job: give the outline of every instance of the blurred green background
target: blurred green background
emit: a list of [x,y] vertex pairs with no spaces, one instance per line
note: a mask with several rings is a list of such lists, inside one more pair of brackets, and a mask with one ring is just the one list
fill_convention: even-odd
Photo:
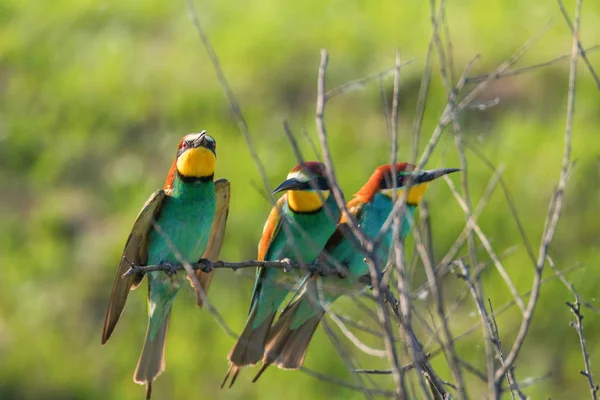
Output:
[[[162,185],[181,135],[206,129],[218,140],[217,174],[232,181],[231,213],[222,258],[229,261],[252,259],[269,209],[260,178],[182,1],[59,0],[52,2],[0,1],[0,208],[0,399],[110,399],[143,398],[144,389],[131,382],[146,327],[145,286],[132,294],[119,326],[107,346],[100,347],[100,333],[114,272],[132,222],[148,195]],[[200,2],[195,4],[232,87],[238,97],[271,185],[279,183],[295,161],[281,125],[288,119],[307,157],[314,157],[302,130],[315,140],[314,109],[320,48],[329,49],[328,86],[333,86],[392,67],[396,49],[414,62],[401,71],[399,159],[408,158],[411,129],[431,28],[427,1],[302,1],[290,3],[272,0]],[[505,165],[505,177],[530,240],[537,251],[548,203],[559,174],[562,155],[569,66],[565,60],[547,68],[494,82],[481,96],[481,102],[498,97],[501,104],[484,112],[469,108],[461,116],[466,141],[481,150],[493,163]],[[185,287],[175,305],[167,347],[167,369],[154,386],[154,399],[250,399],[363,398],[361,394],[300,373],[270,369],[257,384],[249,383],[254,371],[243,371],[233,390],[218,390],[227,368],[226,355],[234,342],[207,312],[195,309],[192,289]],[[600,94],[583,62],[579,62],[572,157],[578,161],[567,190],[564,211],[550,253],[559,268],[582,266],[567,277],[597,307],[600,255]],[[551,20],[551,28],[516,66],[526,66],[571,52],[571,36],[555,1],[472,0],[448,3],[447,12],[457,72],[476,54],[482,54],[472,74],[490,72]],[[531,332],[516,367],[519,380],[551,373],[544,381],[523,390],[533,398],[573,399],[588,396],[577,335],[568,323],[573,319],[563,302],[574,299],[556,279],[544,285]],[[378,82],[329,101],[326,118],[334,160],[342,187],[348,196],[359,188],[375,166],[388,161],[389,152]],[[531,287],[532,267],[502,192],[497,189],[479,221],[498,255],[512,249],[502,260],[521,292]],[[209,294],[212,301],[235,332],[243,327],[252,288],[252,272],[218,271]],[[442,180],[428,190],[436,256],[440,259],[464,226],[464,215]],[[358,383],[320,328],[307,356],[306,366],[354,384]],[[422,134],[421,150],[431,134],[446,100],[436,61]],[[584,2],[581,41],[587,46],[600,44],[600,2]],[[584,308],[586,332],[595,379],[600,382],[600,317]],[[473,203],[478,202],[492,173],[472,152],[467,152]],[[490,266],[483,275],[485,294],[498,309],[510,296],[497,271]],[[428,167],[459,165],[452,133],[444,133]],[[480,330],[457,343],[459,354],[481,368],[485,367]],[[467,299],[449,319],[456,335],[478,320],[471,299]],[[497,319],[506,352],[521,321],[514,308]],[[366,324],[372,323],[347,300],[341,300],[334,309]],[[450,275],[443,280],[449,306],[463,284]],[[486,386],[467,374],[471,398],[484,398]],[[453,379],[441,355],[432,362],[445,380]],[[360,355],[362,367],[386,367],[384,361]],[[384,388],[391,388],[390,376],[376,376],[372,381]],[[372,346],[383,349],[382,341],[357,333]],[[425,281],[419,268],[414,274],[413,288]],[[588,55],[592,64],[600,71],[599,52]],[[391,79],[386,79],[385,92],[391,100]],[[345,339],[341,340],[354,354],[359,352]],[[480,250],[482,262],[490,258]]]

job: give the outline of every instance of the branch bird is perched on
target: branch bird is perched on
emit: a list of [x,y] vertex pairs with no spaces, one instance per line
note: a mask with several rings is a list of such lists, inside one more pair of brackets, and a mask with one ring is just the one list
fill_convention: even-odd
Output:
[[[106,343],[113,331],[125,306],[129,291],[136,288],[142,281],[143,275],[133,275],[122,279],[122,274],[129,269],[130,264],[139,265],[178,263],[184,262],[195,263],[202,257],[217,261],[223,239],[229,206],[230,186],[226,179],[214,180],[216,157],[216,141],[204,132],[189,134],[182,138],[177,149],[177,153],[163,188],[152,194],[139,213],[125,246],[122,259],[115,277],[102,335],[102,344]],[[172,304],[185,279],[185,275],[155,271],[148,273],[148,311],[149,319],[145,343],[134,376],[134,382],[147,385],[147,400],[151,395],[152,383],[165,367],[165,344]],[[202,288],[196,288],[198,305],[203,306],[199,290],[207,291],[212,275],[198,270],[194,272]]]
[[[348,270],[348,276],[345,280],[333,277],[323,278],[322,287],[317,287],[318,282],[317,277],[310,279],[299,297],[287,307],[270,330],[263,360],[263,366],[253,381],[257,380],[267,367],[273,363],[283,369],[296,369],[302,366],[310,341],[325,312],[321,304],[331,303],[346,292],[355,289],[361,277],[369,274],[369,267],[365,260],[366,256],[362,249],[354,246],[353,241],[344,236],[348,222],[344,215],[335,232],[327,242],[323,254],[319,256],[318,262],[335,268],[339,266]],[[459,169],[445,169],[417,172],[413,172],[414,165],[406,163],[397,163],[395,167],[395,180],[391,164],[379,166],[366,183],[347,204],[348,210],[356,219],[362,232],[369,240],[373,240],[379,233],[394,206],[394,198],[399,199],[406,185],[412,175],[412,184],[406,194],[406,207],[402,220],[400,236],[406,237],[410,231],[416,207],[422,198],[429,182],[444,175],[457,171]],[[394,236],[393,227],[384,233],[376,254],[380,266],[387,260]]]
[[[309,161],[294,167],[283,182],[272,193],[286,191],[269,214],[258,248],[258,260],[273,261],[287,259],[307,264],[312,263],[322,250],[328,239],[335,230],[339,217],[339,212],[334,199],[330,194],[330,187],[326,175],[326,167],[321,162]],[[242,367],[253,365],[260,361],[263,355],[266,338],[277,311],[290,290],[289,285],[282,284],[286,276],[286,272],[273,268],[260,268],[257,273],[249,314],[243,331],[228,356],[230,366],[222,384],[222,388],[231,374],[230,388],[235,381]]]

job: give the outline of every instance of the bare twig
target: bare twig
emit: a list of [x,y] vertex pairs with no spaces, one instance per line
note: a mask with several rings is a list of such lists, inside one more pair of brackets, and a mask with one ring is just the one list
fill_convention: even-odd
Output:
[[244,137],[254,162],[258,169],[265,187],[270,194],[268,179],[266,171],[259,157],[251,137],[247,123],[244,117],[236,97],[229,85],[214,49],[208,37],[204,31],[200,22],[193,0],[185,0],[188,10],[189,15],[209,57],[218,80],[230,106],[232,112]]
[[[517,386],[521,388],[526,388],[534,385],[544,380],[549,378],[552,374],[549,372],[544,375],[536,377],[532,377],[524,379],[516,384],[515,386]],[[512,388],[503,388],[503,391],[507,391],[511,389]]]
[[441,322],[442,333],[445,341],[439,340],[442,346],[447,360],[456,382],[457,393],[462,399],[467,398],[467,394],[461,370],[458,361],[458,356],[454,344],[453,336],[445,314],[444,301],[441,287],[438,283],[437,277],[435,273],[430,253],[425,246],[419,232],[414,229],[413,235],[417,244],[417,251],[424,265],[427,278],[432,295],[436,303],[436,309]]
[[[490,313],[492,324],[494,339],[493,341],[496,348],[498,358],[501,364],[504,364],[504,357],[502,348],[502,344],[496,319],[494,313],[492,303],[490,298],[488,298],[488,302],[490,309]],[[517,382],[514,378],[513,369],[507,369],[506,377],[510,393],[513,400],[515,399],[514,390],[517,391],[521,400],[525,400],[525,396],[521,392]]]
[[396,386],[396,394],[397,398],[403,398],[403,388],[400,373],[399,361],[395,347],[388,314],[379,292],[379,281],[378,270],[375,264],[377,260],[373,254],[371,244],[358,228],[358,225],[355,218],[348,210],[346,206],[344,196],[337,183],[327,139],[327,133],[324,118],[324,114],[326,99],[325,92],[326,94],[326,71],[328,63],[328,54],[326,50],[322,48],[317,83],[317,96],[315,120],[318,134],[325,163],[327,167],[327,175],[334,198],[338,207],[346,217],[351,229],[351,235],[347,235],[350,240],[357,241],[362,244],[363,248],[367,250],[367,258],[369,261],[369,267],[373,284],[373,291],[377,301],[377,312],[384,331],[384,341],[389,360],[392,366],[395,371],[394,378]]
[[383,358],[387,357],[387,352],[384,350],[375,349],[369,346],[356,337],[345,325],[337,316],[328,309],[326,309],[327,313],[329,317],[340,329],[345,336],[360,350],[366,354],[374,357]]
[[547,260],[548,264],[553,271],[560,280],[567,288],[570,292],[574,294],[580,303],[585,307],[591,310],[597,314],[600,314],[600,310],[592,304],[584,299],[571,282],[569,282],[561,271],[556,267],[552,258],[548,255]]
[[583,313],[581,315],[579,298],[578,300],[577,296],[575,302],[573,303],[567,301],[566,304],[575,317],[575,322],[569,324],[576,329],[579,337],[580,345],[584,363],[585,369],[579,373],[586,377],[589,387],[592,399],[594,400],[598,400],[598,394],[600,390],[600,386],[595,384],[592,375],[590,368],[589,356],[584,335],[582,322],[583,318]]
[[[455,336],[454,340],[457,341],[466,337],[474,333],[478,329],[482,322],[478,321],[472,325],[467,329],[461,333]],[[501,306],[495,314],[496,316],[500,315],[504,313],[510,309],[515,305],[515,300],[513,299],[506,303]],[[582,267],[578,264],[571,267],[566,268],[561,271],[562,274],[566,274],[574,271]],[[550,281],[558,278],[555,274],[542,279],[541,283],[542,285]],[[431,351],[432,357],[440,353],[442,351],[441,347]],[[531,295],[531,290],[522,293],[521,296],[522,298],[526,298]],[[454,264],[458,265],[456,266],[461,266],[460,260]],[[460,273],[458,275],[462,277]]]
[[[506,284],[522,312],[525,310],[525,306],[511,278],[493,249],[489,240],[477,223],[471,216],[468,220],[470,223],[472,230],[476,233],[480,240]],[[452,181],[452,180],[446,178],[445,180],[459,204],[468,216],[470,213],[469,208],[465,201],[456,190]]]
[[299,370],[311,376],[323,381],[331,383],[341,387],[347,388],[365,394],[371,394],[383,396],[388,397],[393,397],[395,392],[381,390],[370,388],[364,388],[330,376],[330,375],[321,373],[310,369],[305,367],[300,367]]
[[143,266],[131,265],[130,269],[124,273],[122,277],[125,278],[134,274],[143,274],[154,271],[174,272],[186,269],[186,264],[193,270],[201,270],[204,272],[210,272],[215,269],[231,269],[235,271],[239,269],[248,268],[275,268],[282,269],[289,272],[296,270],[300,270],[303,272],[325,275],[334,275],[342,277],[346,277],[348,273],[342,270],[338,270],[327,265],[313,264],[308,265],[286,259],[279,261],[263,261],[251,260],[238,262],[212,261],[205,259],[201,259],[198,263],[190,264],[191,263],[181,264],[164,264]]
[[[359,374],[363,374],[384,375],[388,375],[392,374],[392,370],[388,369],[387,370],[375,369],[357,369],[352,371],[353,372]],[[407,371],[411,370],[415,368],[417,364],[413,362],[406,364],[401,367],[402,370]],[[429,353],[428,353],[424,355],[429,358]]]
[[[396,66],[381,72],[370,75],[369,76],[350,81],[327,91],[325,95],[326,100],[329,100],[339,95],[355,90],[362,89],[368,83],[375,80],[380,80],[388,77],[394,75],[395,71],[397,68]],[[411,64],[415,59],[411,59],[404,62],[400,65],[402,67]]]
[[[327,320],[323,319],[322,322],[322,327],[325,332],[329,338],[334,347],[340,356],[347,369],[352,370],[360,367],[357,363],[355,357],[348,350],[343,344],[338,337],[333,331]],[[367,398],[372,399],[373,395],[370,388],[367,388],[364,382],[362,377],[358,375],[353,375],[360,385],[365,391],[363,392]],[[371,377],[367,376],[367,378],[372,384],[373,382]]]
[[486,351],[486,356],[488,377],[487,381],[489,388],[490,394],[494,394],[494,371],[495,371],[493,354],[492,350],[493,340],[493,332],[487,310],[484,305],[480,290],[477,283],[473,281],[468,265],[460,260],[455,264],[460,268],[459,277],[465,280],[473,298],[480,317],[483,331],[485,349]]
[[[579,53],[589,70],[597,86],[598,90],[600,90],[600,81],[586,54],[586,52],[578,38],[576,37],[578,49],[579,49]],[[573,35],[575,35],[575,31],[574,27],[564,6],[562,0],[558,0],[559,7],[563,16]]]
[[[537,262],[536,256],[532,246],[525,232],[525,228],[520,218],[514,201],[506,183],[502,176],[498,176],[499,182],[512,215],[512,218],[516,224],[530,259],[535,266]],[[476,147],[465,141],[464,143],[465,147],[474,153],[487,167],[493,171],[497,170],[496,169],[495,165]]]
[[[465,227],[447,253],[438,264],[436,268],[436,273],[443,276],[450,265],[466,241],[468,232],[470,229],[470,224],[468,219],[465,224]],[[501,176],[504,171],[505,167],[504,165],[500,165],[494,172],[494,173],[490,179],[484,193],[480,199],[472,214],[472,219],[477,221],[483,211],[501,178]]]
[[[535,70],[547,67],[556,63],[560,61],[567,60],[571,58],[571,53],[568,53],[542,63],[532,65],[527,67],[511,70],[507,70],[496,75],[495,79],[499,79],[507,77],[514,76],[529,72]],[[489,75],[480,75],[476,76],[467,78],[467,84],[478,83],[483,81],[489,77]],[[600,50],[600,45],[595,45],[582,50],[587,54]]]
[[549,209],[536,262],[531,296],[523,317],[517,336],[503,366],[498,369],[495,376],[496,385],[499,386],[507,370],[512,367],[522,347],[528,332],[536,306],[540,291],[542,274],[549,248],[555,233],[558,222],[560,218],[563,205],[565,188],[570,175],[572,131],[575,99],[575,82],[578,57],[578,40],[580,21],[581,0],[578,0],[576,6],[570,69],[565,137],[564,153],[558,186],[550,202]]
[[[422,371],[423,375],[425,375],[430,385],[434,391],[434,396],[440,396],[444,399],[451,399],[450,395],[446,391],[441,380],[429,364],[422,346],[414,335],[414,332],[410,331],[413,337],[409,338],[412,342],[413,349],[417,356],[414,360],[413,360]],[[398,321],[402,324],[402,319],[399,307],[399,303],[395,298],[389,288],[385,288],[384,295],[387,302]]]

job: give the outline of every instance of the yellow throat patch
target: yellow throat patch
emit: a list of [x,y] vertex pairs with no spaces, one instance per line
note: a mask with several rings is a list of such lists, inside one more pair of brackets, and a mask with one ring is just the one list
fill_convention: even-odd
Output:
[[[408,204],[418,205],[422,198],[427,187],[428,183],[422,183],[411,187],[407,195],[406,202]],[[387,189],[382,189],[381,192],[384,195],[392,199],[393,189],[391,188]],[[396,190],[397,198],[400,198],[405,188],[397,188]]]
[[193,148],[186,151],[178,158],[176,164],[178,172],[185,177],[196,177],[198,178],[210,176],[214,174],[216,158],[214,153],[205,147],[200,147],[196,148]]
[[[301,191],[291,190],[287,192],[287,198],[289,207],[295,212],[306,213],[315,211],[321,208],[323,204],[320,198],[318,193],[315,191]],[[322,195],[325,200],[329,197],[330,192],[328,191],[321,191]]]

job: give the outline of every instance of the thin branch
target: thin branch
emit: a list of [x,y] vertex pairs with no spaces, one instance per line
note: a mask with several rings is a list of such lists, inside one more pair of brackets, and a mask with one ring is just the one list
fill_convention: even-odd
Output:
[[[521,388],[526,388],[534,385],[548,378],[553,374],[549,372],[544,375],[537,377],[533,377],[527,378],[517,383],[516,387],[517,386]],[[503,388],[503,391],[507,391],[511,389],[512,388]]]
[[[412,180],[410,178],[406,185],[406,190],[404,190],[400,199],[395,203],[393,208],[381,228],[380,233],[373,241],[376,246],[381,242],[385,232],[392,226],[397,215],[402,215],[404,211],[406,194],[412,184]],[[433,133],[431,138],[426,147],[417,168],[418,169],[422,168],[432,153],[446,124],[441,121],[451,107],[447,105]],[[475,59],[472,59],[465,68],[459,82],[455,87],[452,93],[452,97],[455,97],[457,93],[461,90],[464,85],[464,80]]]
[[[454,338],[455,342],[470,335],[476,331],[479,327],[481,325],[481,321],[478,321],[461,333]],[[495,312],[496,316],[500,315],[504,313],[510,309],[515,305],[515,301],[516,300],[512,299],[500,307],[496,313]],[[578,264],[573,266],[566,268],[561,271],[563,274],[570,273],[582,267]],[[552,280],[557,279],[557,275],[553,275],[542,279],[541,283],[542,285]],[[440,353],[442,351],[441,347],[431,351],[432,357]],[[531,295],[531,289],[521,294],[521,298],[526,298]],[[460,265],[457,261],[456,265]],[[458,275],[461,276],[460,272]]]
[[388,314],[379,292],[379,281],[378,270],[376,264],[377,260],[372,251],[372,246],[369,241],[358,228],[358,225],[355,218],[348,210],[346,206],[344,196],[338,185],[328,144],[326,127],[324,120],[324,113],[326,101],[326,71],[328,63],[328,54],[326,50],[322,48],[317,83],[317,97],[315,118],[316,126],[326,166],[327,175],[334,198],[339,209],[347,219],[349,223],[351,231],[351,235],[346,235],[348,239],[354,242],[359,242],[367,251],[367,256],[374,294],[377,300],[377,311],[379,319],[383,327],[384,335],[384,341],[389,360],[396,372],[394,376],[397,391],[396,396],[401,399],[403,391],[399,367],[399,361],[395,347]]
[[494,370],[495,372],[493,353],[492,354],[493,332],[487,310],[484,305],[480,290],[477,283],[473,281],[469,268],[462,260],[458,260],[457,265],[460,269],[458,276],[465,280],[473,298],[476,307],[480,317],[483,332],[486,355],[488,377],[487,381],[490,391],[492,395],[494,391]]
[[[495,79],[499,79],[507,77],[519,75],[525,73],[552,65],[560,61],[567,60],[571,58],[571,53],[568,53],[542,63],[536,64],[526,67],[513,70],[507,70],[496,75]],[[486,74],[467,78],[467,82],[468,84],[481,82],[487,79],[490,76]],[[583,52],[587,54],[600,50],[600,45],[595,45],[583,50]]]
[[366,354],[373,357],[384,358],[387,356],[387,352],[385,350],[375,349],[369,346],[363,342],[350,331],[340,319],[332,312],[328,309],[326,309],[327,314],[332,321],[337,325],[345,336],[360,350]]
[[[325,318],[322,322],[322,327],[325,332],[336,350],[340,356],[343,362],[350,371],[359,367],[355,362],[355,358],[347,349],[341,342],[337,336],[333,331]],[[357,375],[353,375],[360,385],[365,391],[363,392],[367,398],[372,399],[373,395],[370,388],[367,388],[363,381],[362,377]],[[371,378],[367,377],[371,382],[373,382]]]
[[[411,330],[412,336],[410,339],[414,347],[414,351],[419,356],[413,360],[418,366],[426,377],[428,381],[435,391],[434,395],[442,396],[443,399],[450,399],[450,395],[446,391],[441,380],[433,370],[429,364],[422,346],[414,335],[414,334]],[[399,310],[399,303],[395,298],[389,288],[385,288],[384,295],[386,300],[397,320],[402,323],[401,314]]]
[[[447,253],[438,264],[436,268],[436,273],[443,276],[449,267],[464,244],[467,238],[467,235],[470,229],[470,225],[469,221],[466,221],[465,226],[455,242],[448,251]],[[488,183],[488,184],[475,209],[472,214],[472,219],[477,221],[479,217],[488,203],[498,183],[501,179],[501,176],[505,169],[504,164],[501,164],[494,172]]]
[[[372,81],[380,79],[380,80],[388,77],[394,75],[397,66],[396,66],[374,74],[365,77],[350,81],[327,91],[325,94],[325,99],[328,100],[332,99],[332,98],[350,91],[357,90],[364,88],[366,84]],[[411,64],[415,59],[410,59],[399,65],[402,67]]]
[[564,194],[567,182],[570,175],[572,133],[575,98],[575,84],[578,55],[578,40],[580,21],[581,0],[578,0],[576,7],[570,70],[566,120],[564,153],[558,186],[553,197],[550,202],[549,209],[539,249],[532,287],[532,293],[516,338],[503,366],[496,371],[495,380],[497,385],[499,385],[506,371],[511,368],[519,354],[528,332],[538,299],[541,285],[541,278],[549,247],[553,238],[561,215],[564,199]]
[[284,259],[280,261],[262,261],[252,260],[237,262],[215,261],[214,262],[207,259],[201,259],[198,263],[172,264],[165,264],[142,266],[130,264],[130,269],[124,273],[122,277],[125,278],[135,274],[144,274],[155,271],[162,271],[170,273],[174,273],[181,270],[186,270],[186,264],[193,270],[201,270],[208,273],[216,269],[231,269],[234,271],[245,268],[273,268],[282,269],[287,272],[296,271],[300,271],[313,274],[326,275],[334,275],[343,278],[348,276],[348,272],[330,267],[328,265],[312,264],[307,265],[302,263],[292,261],[288,259]]
[[592,304],[584,299],[576,289],[572,283],[568,281],[562,272],[556,267],[552,258],[548,255],[547,260],[550,267],[563,284],[565,285],[570,292],[574,294],[580,303],[585,307],[591,310],[597,314],[600,314],[600,310]]
[[576,298],[575,303],[566,302],[566,304],[575,317],[575,322],[569,324],[576,329],[579,337],[580,345],[584,363],[585,369],[579,373],[586,377],[590,390],[591,396],[593,400],[598,400],[598,394],[600,390],[600,386],[595,384],[592,375],[590,368],[589,355],[587,348],[583,330],[583,323],[582,325],[583,315],[580,311],[580,303],[577,297]]
[[[502,348],[502,344],[496,319],[494,313],[492,303],[490,298],[488,298],[488,302],[490,309],[490,313],[492,324],[494,339],[493,341],[496,348],[498,358],[502,365],[504,363],[504,357]],[[512,371],[512,369],[508,369],[506,375],[507,381],[512,400],[515,400],[514,391],[515,390],[517,391],[521,399],[525,400],[525,396],[521,392],[518,386],[518,382],[514,378]]]
[[[389,369],[385,370],[379,369],[357,369],[352,371],[353,372],[358,374],[362,374],[385,375],[391,375],[393,370]],[[417,365],[415,362],[411,362],[402,366],[401,369],[406,372],[407,371],[414,369]],[[424,355],[429,358],[429,353],[428,353]]]
[[[468,220],[472,230],[476,233],[480,240],[506,284],[522,312],[525,312],[525,305],[518,292],[514,283],[498,257],[492,247],[490,241],[479,226],[473,219],[471,216]],[[454,196],[457,200],[459,204],[464,210],[465,214],[470,215],[469,208],[465,201],[457,191],[452,180],[446,178],[445,180]]]
[[[186,0],[189,16],[193,23],[198,35],[201,40],[208,55],[220,85],[226,97],[232,112],[244,137],[254,162],[258,169],[265,187],[270,194],[269,184],[266,171],[259,157],[251,137],[247,123],[244,117],[236,97],[229,85],[214,49],[208,37],[204,31],[200,22],[193,0]],[[272,198],[272,204],[275,204]]]
[[363,387],[354,385],[340,379],[334,378],[329,375],[318,372],[305,367],[300,367],[299,370],[306,374],[316,378],[323,381],[327,382],[352,390],[366,394],[372,394],[379,395],[387,397],[393,397],[395,392],[381,390],[370,388],[363,388]]
[[[586,52],[578,38],[576,37],[578,49],[580,54],[582,58],[589,70],[597,86],[598,90],[600,90],[600,80],[599,78],[587,57]],[[558,0],[559,7],[563,16],[573,35],[575,35],[574,27],[564,6],[562,0]]]
[[442,331],[445,341],[440,340],[444,350],[447,361],[455,379],[459,398],[467,398],[467,394],[466,389],[458,361],[458,356],[454,344],[454,340],[447,319],[445,318],[444,301],[441,287],[438,283],[437,277],[433,267],[433,263],[421,237],[417,230],[413,230],[413,235],[417,244],[417,251],[423,263],[431,291],[436,303],[436,309],[441,322]]
[[[528,254],[533,264],[536,265],[537,262],[535,253],[531,244],[525,232],[525,228],[520,218],[514,201],[507,184],[502,176],[499,176],[498,178],[506,200],[521,237]],[[464,146],[474,153],[487,167],[493,171],[497,170],[492,162],[476,147],[465,141]]]

